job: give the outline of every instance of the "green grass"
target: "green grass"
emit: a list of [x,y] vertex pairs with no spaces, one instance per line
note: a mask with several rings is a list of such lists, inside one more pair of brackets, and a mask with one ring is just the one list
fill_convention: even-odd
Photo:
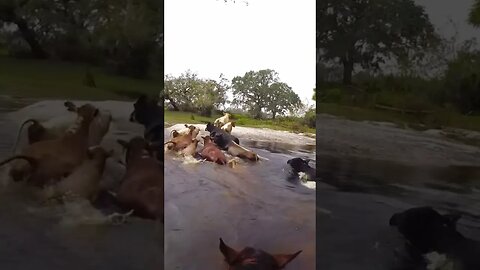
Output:
[[[254,119],[244,115],[235,114],[234,118],[236,125],[244,127],[263,128],[267,128],[271,129],[278,130],[290,131],[300,133],[315,133],[315,129],[311,128],[299,123],[300,119],[288,118],[280,118],[275,120],[267,119]],[[210,117],[206,117],[196,114],[188,112],[181,112],[165,111],[165,122],[171,124],[181,123],[194,124],[199,124],[209,122],[214,122],[215,119],[222,115],[217,115]]]
[[447,128],[445,127],[465,129],[476,131],[480,131],[480,116],[467,116],[451,111],[443,110],[439,110],[427,116],[421,117],[382,110],[368,108],[358,107],[328,103],[319,103],[317,107],[317,112],[329,114],[344,117],[351,120],[358,121],[381,121],[394,123],[401,127],[407,125],[414,128],[419,128],[421,125],[421,129],[436,128]]
[[87,65],[46,60],[19,59],[0,56],[0,94],[20,97],[39,98],[62,98],[99,100],[112,99],[120,100],[131,99],[138,95],[138,93],[153,94],[158,94],[161,83],[164,78],[155,78],[148,80],[140,80],[108,74],[104,72],[101,68],[92,68],[91,71],[94,77],[96,84],[96,88],[87,87],[83,85],[83,81]]

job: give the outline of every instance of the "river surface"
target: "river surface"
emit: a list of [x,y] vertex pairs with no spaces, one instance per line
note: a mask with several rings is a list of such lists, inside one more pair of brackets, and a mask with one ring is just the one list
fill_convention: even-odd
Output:
[[[317,172],[322,182],[317,185],[317,269],[330,270],[426,270],[426,267],[411,262],[405,252],[404,241],[398,231],[389,225],[389,218],[396,212],[419,206],[431,206],[443,213],[457,212],[463,215],[456,228],[467,237],[480,240],[480,168],[472,165],[459,165],[456,161],[470,154],[469,164],[474,164],[473,150],[469,147],[441,141],[437,138],[423,138],[421,133],[405,136],[405,142],[411,143],[411,147],[399,148],[400,154],[392,151],[382,155],[390,157],[399,156],[398,160],[393,159],[376,159],[369,157],[361,157],[358,151],[352,154],[336,154],[332,150],[340,146],[332,142],[342,137],[341,132],[335,132],[336,136],[332,139],[327,151],[317,150]],[[364,137],[354,132],[349,145],[357,145],[368,153],[377,152],[381,153],[380,148],[388,148],[388,139],[384,138],[377,147],[375,143],[362,145],[361,141],[367,141],[370,136],[381,138],[381,132],[373,126],[363,125]],[[446,160],[452,160],[451,164],[444,162],[430,162],[439,158],[431,149],[438,150],[443,143],[456,151],[442,151],[441,155],[447,155]],[[317,133],[326,135],[336,127],[325,122],[317,120]],[[398,145],[405,144],[400,134],[408,132],[401,130],[388,130],[387,135],[396,134],[397,138],[390,143]],[[416,154],[421,152],[423,157],[416,155],[414,162],[403,162],[403,157],[408,156],[410,151]],[[430,143],[412,144],[410,138]],[[355,136],[361,137],[358,141]],[[416,161],[422,159],[426,162]]]
[[[166,269],[227,269],[223,257],[218,248],[220,236],[229,245],[239,250],[249,246],[262,249],[271,253],[293,253],[299,250],[304,251],[285,268],[287,269],[315,269],[315,190],[302,185],[288,182],[289,166],[286,162],[292,157],[315,158],[314,146],[284,142],[251,141],[238,136],[241,144],[254,151],[264,158],[257,163],[241,162],[233,168],[214,164],[210,162],[192,163],[173,155],[165,155],[165,263]],[[169,136],[170,130],[166,128],[165,139]],[[209,134],[202,130],[200,136]],[[231,134],[235,134],[235,127]]]
[[[74,202],[65,206],[53,205],[42,205],[20,184],[7,183],[4,169],[1,174],[0,201],[0,258],[0,269],[16,270],[39,269],[77,269],[81,270],[92,269],[158,270],[163,269],[163,251],[161,227],[153,222],[131,217],[126,224],[115,226],[105,222],[105,216],[82,201]],[[10,155],[19,122],[28,117],[48,118],[66,112],[62,105],[63,101],[43,101],[20,114],[8,115],[6,113],[16,110],[33,102],[33,100],[17,100],[2,97],[0,104],[0,159]],[[117,128],[127,125],[131,104],[119,106],[115,102],[111,104],[117,122],[109,137],[112,146],[112,138],[132,136],[136,134],[142,135],[140,126],[124,130]],[[106,175],[118,179],[123,174],[123,170],[111,160],[107,167]],[[125,115],[119,112],[125,110]],[[117,147],[117,152],[121,154]]]

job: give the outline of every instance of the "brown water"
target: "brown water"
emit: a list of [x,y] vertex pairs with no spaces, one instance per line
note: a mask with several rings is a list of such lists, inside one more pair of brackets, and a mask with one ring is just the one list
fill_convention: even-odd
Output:
[[258,163],[241,162],[235,169],[207,162],[196,164],[184,164],[182,160],[169,155],[165,156],[165,218],[165,269],[227,269],[218,247],[220,237],[234,248],[241,249],[246,246],[252,246],[274,253],[292,253],[300,250],[304,251],[285,269],[298,269],[302,270],[315,269],[315,191],[300,185],[295,185],[287,182],[288,169],[287,160],[295,156],[314,158],[314,154],[294,145],[248,141],[240,139],[243,144],[269,160],[262,160]]
[[[66,207],[41,205],[20,185],[11,184],[7,186],[0,186],[0,255],[0,269],[94,269],[132,269],[144,270],[149,269],[156,270],[163,269],[163,246],[161,246],[162,229],[153,222],[131,217],[128,223],[120,226],[115,226],[105,223],[105,217],[87,205],[80,202],[70,204]],[[10,155],[17,124],[5,119],[4,114],[0,114],[0,159]],[[12,111],[31,103],[31,100],[23,100],[1,98],[0,104],[2,113]],[[0,182],[5,183],[4,170]]]

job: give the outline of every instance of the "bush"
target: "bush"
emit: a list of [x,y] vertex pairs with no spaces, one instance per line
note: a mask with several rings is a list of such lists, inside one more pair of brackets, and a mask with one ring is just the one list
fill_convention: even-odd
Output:
[[342,89],[338,88],[334,88],[330,89],[320,90],[320,96],[319,100],[326,103],[340,103],[342,99],[343,93],[342,94]]
[[463,114],[480,111],[480,51],[475,52],[462,52],[458,54],[458,57],[449,64],[445,77],[445,84],[446,88],[445,91],[446,99],[452,101]]
[[302,123],[305,125],[306,125],[311,128],[315,128],[316,126],[316,113],[315,109],[311,109],[307,111],[303,119]]

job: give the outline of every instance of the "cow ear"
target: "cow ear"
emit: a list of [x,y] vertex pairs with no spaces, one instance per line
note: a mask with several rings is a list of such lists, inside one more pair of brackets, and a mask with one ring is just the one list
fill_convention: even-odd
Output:
[[76,112],[78,108],[76,106],[73,102],[69,101],[66,101],[65,100],[64,105],[67,109],[69,111]]
[[219,248],[222,254],[223,254],[226,261],[229,265],[232,265],[233,261],[234,262],[238,255],[238,252],[232,248],[228,246],[223,242],[222,238],[218,239],[220,240]]
[[282,254],[272,255],[277,263],[279,269],[282,269],[295,258],[303,251],[301,250],[293,254]]
[[117,143],[119,143],[122,147],[126,149],[127,147],[128,149],[128,142],[124,140],[120,139],[117,139]]

